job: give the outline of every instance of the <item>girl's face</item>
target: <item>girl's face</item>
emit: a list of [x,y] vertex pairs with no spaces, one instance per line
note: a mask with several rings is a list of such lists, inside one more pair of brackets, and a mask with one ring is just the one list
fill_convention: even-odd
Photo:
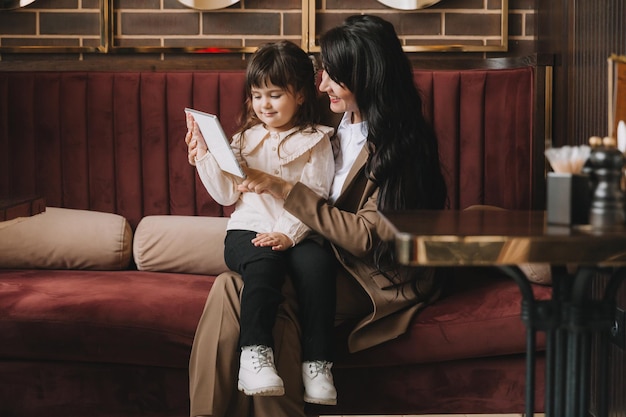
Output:
[[359,109],[357,104],[355,95],[348,89],[341,84],[334,81],[324,69],[321,78],[321,82],[319,86],[319,90],[328,94],[330,101],[330,107],[331,111],[338,113],[353,112],[352,123],[358,123],[362,121]]
[[252,106],[256,115],[264,124],[269,131],[280,132],[286,131],[290,129],[294,126],[294,117],[298,110],[304,99],[303,95],[300,93],[295,94],[292,92],[276,86],[268,82],[266,86],[260,87],[252,87],[251,92]]

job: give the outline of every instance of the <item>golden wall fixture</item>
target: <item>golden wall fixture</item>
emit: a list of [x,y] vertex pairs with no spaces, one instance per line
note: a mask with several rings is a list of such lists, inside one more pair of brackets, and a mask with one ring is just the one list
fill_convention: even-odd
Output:
[[240,1],[241,0],[177,0],[182,4],[188,7],[193,8],[200,10],[214,10],[231,6]]
[[[292,29],[287,38],[300,43],[304,50],[311,53],[319,52],[318,34],[337,24],[346,15],[360,13],[373,13],[388,19],[395,25],[406,52],[506,52],[508,48],[508,0],[501,0],[481,9],[468,4],[468,9],[446,9],[446,0],[387,0],[365,1],[362,9],[351,9],[339,2],[322,2],[316,10],[316,0],[301,0],[301,10],[296,2],[282,14],[289,15]],[[92,27],[88,41],[80,41],[81,46],[39,45],[21,45],[4,42],[0,45],[0,54],[13,53],[63,53],[128,54],[236,54],[254,53],[262,36],[245,39],[244,34],[238,43],[235,38],[237,33],[227,35],[231,42],[221,46],[213,34],[196,36],[193,42],[185,43],[186,39],[178,39],[178,47],[174,41],[157,43],[137,37],[115,34],[123,18],[114,9],[114,0],[99,0],[99,40],[95,40],[96,34]],[[232,9],[240,0],[178,0],[180,7],[195,9],[201,19],[211,13],[221,13],[224,8],[229,9],[223,13],[238,13],[245,10]],[[480,19],[464,26],[465,33],[457,26],[463,26],[465,15],[490,21],[490,34],[480,33]],[[31,3],[35,0],[0,0],[0,6],[10,4],[17,7]],[[424,21],[429,21],[431,33],[427,34],[420,33]],[[267,38],[271,40],[282,36],[284,29],[281,25],[280,30]],[[301,22],[301,34],[292,30]],[[3,11],[0,7],[0,13],[22,13],[22,11]],[[31,34],[29,39],[37,39]]]
[[626,122],[626,55],[611,54],[608,61],[608,129],[609,135],[619,139],[618,130],[618,125],[620,121]]
[[398,9],[405,10],[414,10],[429,7],[437,3],[442,0],[377,0],[381,3],[387,6]]

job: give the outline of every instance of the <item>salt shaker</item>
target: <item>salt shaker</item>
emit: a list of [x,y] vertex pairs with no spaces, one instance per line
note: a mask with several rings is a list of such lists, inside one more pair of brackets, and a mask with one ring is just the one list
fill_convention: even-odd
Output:
[[589,221],[592,227],[603,228],[624,225],[626,219],[625,210],[625,197],[621,186],[622,174],[625,161],[624,156],[616,147],[616,139],[609,137],[605,137],[600,146],[592,146],[592,150],[589,158],[594,183],[594,188],[591,205]]

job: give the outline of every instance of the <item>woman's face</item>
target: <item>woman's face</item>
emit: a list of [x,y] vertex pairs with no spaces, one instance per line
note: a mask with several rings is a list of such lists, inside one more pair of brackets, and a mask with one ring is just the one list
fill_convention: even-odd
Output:
[[355,95],[347,88],[331,79],[327,72],[324,70],[321,77],[321,82],[319,86],[319,90],[327,94],[330,99],[330,108],[332,112],[339,113],[352,112],[353,114],[352,123],[358,123],[362,121],[359,109],[357,104]]

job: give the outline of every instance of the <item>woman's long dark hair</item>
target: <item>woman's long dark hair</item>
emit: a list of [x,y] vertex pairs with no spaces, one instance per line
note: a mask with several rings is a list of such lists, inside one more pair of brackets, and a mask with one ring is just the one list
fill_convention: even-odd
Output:
[[[331,79],[349,89],[354,95],[362,117],[368,125],[367,145],[370,152],[365,174],[379,186],[378,210],[431,209],[443,209],[447,203],[447,190],[440,164],[437,139],[433,130],[424,118],[421,97],[414,83],[412,67],[402,47],[392,24],[381,18],[371,15],[356,15],[350,17],[341,25],[326,32],[320,39],[322,65]],[[378,261],[394,255],[384,242],[377,250]]]
[[440,167],[437,139],[431,127],[424,118],[421,98],[413,80],[412,66],[403,50],[392,24],[376,16],[368,15],[350,16],[342,25],[327,31],[320,40],[322,62],[327,73],[334,81],[343,85],[354,94],[362,117],[368,124],[367,143],[371,150],[366,172],[380,187],[378,205],[379,210],[426,209],[442,209],[447,201],[446,185]]

